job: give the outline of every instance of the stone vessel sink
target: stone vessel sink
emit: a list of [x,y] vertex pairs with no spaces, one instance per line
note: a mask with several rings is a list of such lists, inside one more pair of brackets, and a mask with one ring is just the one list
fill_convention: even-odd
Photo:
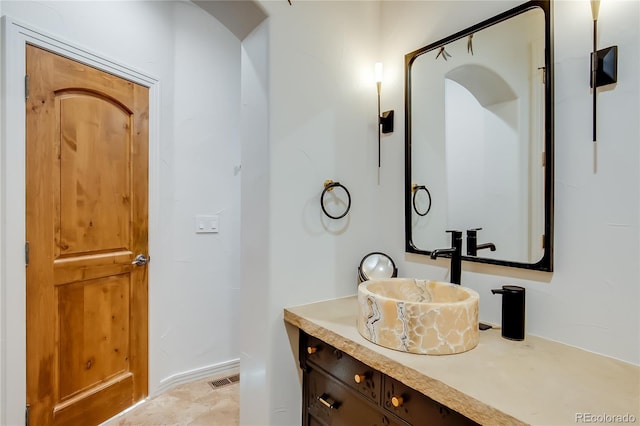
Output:
[[468,288],[445,282],[400,278],[391,278],[365,281],[358,286],[358,306],[357,327],[360,334],[369,341],[391,349],[418,354],[443,355],[465,352],[477,346],[479,338],[478,319],[479,294]]

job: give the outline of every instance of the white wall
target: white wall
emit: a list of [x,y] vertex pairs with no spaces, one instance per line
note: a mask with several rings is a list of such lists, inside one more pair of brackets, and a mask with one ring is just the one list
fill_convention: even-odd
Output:
[[269,87],[268,22],[264,22],[243,40],[241,64],[242,80],[241,84],[242,122],[252,124],[243,126],[241,136],[242,143],[241,234],[241,257],[243,265],[241,272],[241,292],[239,336],[241,359],[241,371],[240,392],[242,400],[240,418],[241,424],[263,424],[269,415],[269,399],[265,391],[269,389],[267,370],[271,361],[264,349],[271,346],[271,335],[265,329],[270,312],[269,299],[270,295],[269,276],[270,264],[269,237],[271,233],[269,226],[270,213],[269,188],[270,181],[269,122]]
[[[379,4],[375,2],[305,2],[267,1],[262,3],[268,14],[268,94],[269,98],[268,151],[263,151],[262,141],[243,140],[243,259],[241,349],[241,420],[242,424],[300,425],[301,415],[301,386],[296,355],[297,338],[294,329],[287,335],[283,319],[283,307],[354,293],[357,285],[357,265],[363,256],[374,249],[388,249],[376,242],[376,212],[386,201],[377,197],[377,177],[376,88],[373,75],[378,40]],[[323,217],[319,201],[325,179],[340,181],[350,190],[353,202],[350,213],[343,219],[336,221]],[[252,153],[262,154],[269,167],[246,161]],[[249,166],[253,177],[261,176],[263,180],[252,190],[248,181]],[[269,191],[264,204],[256,209],[254,201],[263,196],[259,191]],[[386,181],[388,166],[383,160],[381,181]],[[251,49],[244,43],[251,60],[257,40],[252,40]],[[253,239],[266,238],[266,245]]]
[[[397,261],[401,275],[439,279],[448,278],[448,262],[404,253],[403,55],[520,3],[513,1],[432,2],[390,1],[375,5],[371,3],[293,1],[293,7],[286,2],[262,2],[269,14],[270,96],[268,231],[264,280],[242,283],[258,291],[240,329],[258,336],[263,347],[254,347],[242,355],[263,369],[262,387],[241,390],[243,424],[299,424],[301,398],[295,346],[295,330],[284,327],[281,308],[355,293],[355,267],[368,250],[385,250]],[[488,290],[510,283],[527,287],[527,332],[634,363],[640,364],[639,331],[639,177],[638,32],[639,2],[629,1],[602,3],[599,45],[619,44],[621,50],[618,87],[600,94],[598,170],[593,173],[593,145],[590,140],[589,56],[591,33],[589,2],[556,0],[554,8],[556,124],[555,273],[546,273],[465,263],[461,282],[481,292],[481,320],[500,323],[500,298],[492,296]],[[396,109],[396,132],[383,138],[381,184],[376,183],[375,99],[371,84],[357,78],[381,58],[385,64],[382,109]],[[347,223],[323,223],[317,204],[323,179],[339,179],[353,190],[354,206]]]
[[[239,286],[240,142],[240,41],[210,15],[189,2],[17,2],[3,0],[0,4],[0,12],[65,40],[157,78],[160,82],[159,117],[150,117],[158,137],[152,144],[150,226],[150,362],[150,390],[152,394],[185,376],[214,370],[237,362],[239,352],[237,330]],[[2,354],[3,372],[11,372],[17,379],[7,382],[7,375],[3,374],[2,413],[6,424],[17,424],[23,420],[24,391],[24,342],[19,333],[2,331],[2,346],[10,355]],[[220,230],[218,234],[196,235],[194,216],[203,213],[220,214]],[[15,304],[18,299],[0,301],[4,326],[24,327],[24,317],[14,315],[15,309],[6,310],[7,303]],[[3,276],[2,294],[23,294],[24,282]],[[8,244],[7,251],[20,251],[25,241],[7,242],[2,231],[3,242]],[[24,185],[22,176],[3,176],[6,185]],[[2,216],[15,204],[9,199],[2,203]],[[8,83],[20,87],[23,77]],[[3,145],[22,142],[2,140]],[[12,193],[4,188],[2,196]],[[1,164],[12,159],[3,157]],[[3,223],[2,227],[19,225]]]

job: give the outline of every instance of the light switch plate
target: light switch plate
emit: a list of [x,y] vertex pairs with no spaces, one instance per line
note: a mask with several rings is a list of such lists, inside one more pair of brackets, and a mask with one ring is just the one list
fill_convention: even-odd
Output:
[[195,226],[196,224],[196,233],[218,233],[219,217],[218,215],[196,215]]

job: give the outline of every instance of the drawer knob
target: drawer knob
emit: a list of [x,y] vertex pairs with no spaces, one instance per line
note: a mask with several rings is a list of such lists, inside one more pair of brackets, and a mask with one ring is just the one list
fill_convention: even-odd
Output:
[[354,379],[355,383],[359,384],[364,382],[367,378],[367,374],[355,374]]
[[313,354],[317,352],[317,347],[313,346],[308,346],[307,349],[308,354]]
[[394,396],[391,398],[391,402],[394,407],[397,408],[403,405],[403,400],[402,396]]

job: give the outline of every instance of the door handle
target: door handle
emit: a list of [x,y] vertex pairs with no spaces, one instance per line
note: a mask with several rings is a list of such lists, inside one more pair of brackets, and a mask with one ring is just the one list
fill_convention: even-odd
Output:
[[143,266],[147,264],[150,260],[150,257],[147,257],[143,254],[138,254],[135,259],[131,262],[132,265]]
[[337,409],[339,405],[339,404],[335,399],[331,398],[328,394],[324,393],[316,398],[321,403],[326,407],[330,409]]

